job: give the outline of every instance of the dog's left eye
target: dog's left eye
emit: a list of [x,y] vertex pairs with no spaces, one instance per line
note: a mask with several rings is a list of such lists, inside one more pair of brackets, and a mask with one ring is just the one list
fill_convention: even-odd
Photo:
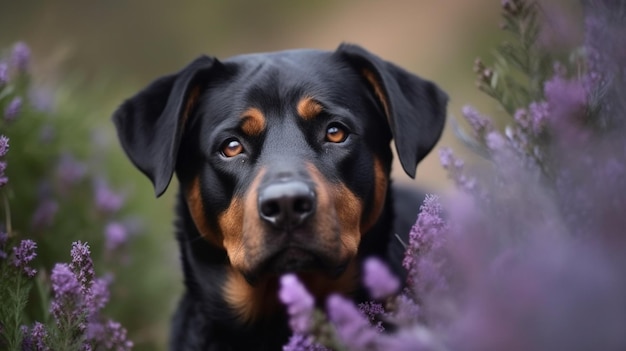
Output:
[[347,131],[343,126],[337,123],[333,123],[328,126],[328,127],[326,131],[326,135],[325,137],[326,141],[334,143],[339,143],[344,142],[347,138],[349,133]]
[[234,138],[233,138],[226,140],[222,145],[221,151],[222,155],[229,158],[232,157],[236,156],[240,154],[244,151],[243,146],[240,142],[240,141]]

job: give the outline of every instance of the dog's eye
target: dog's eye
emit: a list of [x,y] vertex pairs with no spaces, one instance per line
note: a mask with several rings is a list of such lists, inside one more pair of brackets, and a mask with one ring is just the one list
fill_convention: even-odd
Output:
[[345,141],[348,136],[348,133],[344,127],[336,123],[334,123],[329,125],[326,131],[326,134],[325,139],[329,142],[336,143],[340,143]]
[[226,157],[232,157],[236,156],[240,154],[244,151],[242,144],[237,139],[233,138],[226,140],[223,144],[221,149],[221,153]]

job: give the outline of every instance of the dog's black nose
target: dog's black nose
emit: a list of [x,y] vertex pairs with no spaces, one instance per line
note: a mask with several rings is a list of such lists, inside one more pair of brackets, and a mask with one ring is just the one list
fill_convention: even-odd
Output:
[[259,214],[262,219],[280,229],[293,229],[301,224],[315,212],[316,200],[315,192],[310,186],[303,182],[299,181],[289,181],[285,182],[272,183],[261,189],[258,196],[259,204]]

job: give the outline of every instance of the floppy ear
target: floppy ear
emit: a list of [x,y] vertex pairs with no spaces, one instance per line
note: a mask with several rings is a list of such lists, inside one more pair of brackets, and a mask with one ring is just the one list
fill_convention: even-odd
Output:
[[417,164],[430,152],[440,137],[445,123],[446,107],[448,98],[446,94],[431,82],[420,78],[391,63],[387,62],[358,46],[347,44],[341,44],[336,52],[343,56],[364,75],[384,108],[395,143],[398,155],[404,171],[414,179]]
[[219,63],[216,59],[205,56],[201,56],[192,62],[178,73],[157,79],[144,89],[123,103],[112,116],[122,146],[128,156],[135,166],[145,174],[153,183],[157,198],[165,191],[171,180],[175,167],[177,154],[185,124],[196,103],[208,74],[211,69]]

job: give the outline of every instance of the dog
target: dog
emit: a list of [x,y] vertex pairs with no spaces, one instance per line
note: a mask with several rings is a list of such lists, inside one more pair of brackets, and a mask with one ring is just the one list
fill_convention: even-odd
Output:
[[414,178],[417,165],[439,140],[445,121],[448,96],[435,85],[355,45],[342,43],[334,52],[303,49],[235,56],[222,61],[210,56],[201,56],[177,73],[159,78],[122,104],[112,116],[122,147],[134,165],[151,180],[157,197],[165,192],[175,172],[179,183],[176,212],[176,234],[180,250],[186,290],[173,319],[170,343],[171,350],[280,350],[290,336],[286,313],[277,296],[279,276],[289,272],[296,273],[321,307],[328,294],[339,293],[361,302],[368,298],[358,278],[363,258],[376,255],[401,274],[402,246],[393,234],[407,234],[416,217],[421,200],[418,194],[391,185],[392,139],[404,172]]

